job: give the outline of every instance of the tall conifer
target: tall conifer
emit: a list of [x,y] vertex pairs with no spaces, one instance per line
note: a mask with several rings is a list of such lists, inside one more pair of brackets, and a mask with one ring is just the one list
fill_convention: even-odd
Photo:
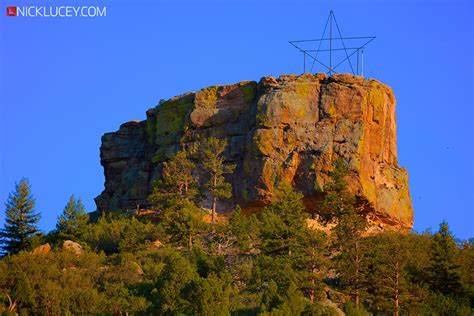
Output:
[[79,198],[77,202],[73,194],[65,207],[62,214],[58,217],[58,221],[56,225],[56,228],[60,238],[65,239],[70,239],[75,240],[80,238],[84,232],[87,224],[89,220],[89,215],[86,214],[82,200]]
[[24,179],[17,183],[15,189],[9,196],[5,205],[6,207],[5,214],[6,216],[4,228],[0,232],[0,238],[3,251],[7,253],[17,253],[23,250],[27,250],[30,246],[31,237],[38,233],[37,224],[40,218],[40,215],[34,211],[35,205],[35,201],[31,193],[31,188],[27,179]]
[[232,173],[235,169],[235,165],[225,164],[223,154],[227,146],[227,141],[212,137],[210,137],[203,142],[200,148],[200,153],[202,160],[202,166],[208,175],[208,180],[206,183],[206,187],[210,195],[212,203],[212,224],[214,224],[216,216],[218,199],[229,198],[232,196],[232,185],[225,181],[224,174]]

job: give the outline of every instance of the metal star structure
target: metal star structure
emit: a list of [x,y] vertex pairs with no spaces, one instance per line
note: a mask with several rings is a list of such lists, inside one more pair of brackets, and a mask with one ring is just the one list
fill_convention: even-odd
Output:
[[[305,73],[308,61],[312,61],[310,71],[312,71],[316,63],[323,68],[327,74],[332,75],[338,67],[345,64],[349,66],[351,71],[355,75],[363,75],[363,66],[364,50],[366,46],[376,38],[375,36],[343,37],[335,16],[333,10],[331,10],[325,25],[323,33],[320,39],[296,40],[288,42],[303,54],[303,73]],[[351,58],[356,60],[356,65],[355,70]],[[325,60],[320,56],[326,54],[328,61]],[[338,37],[333,37],[335,31],[337,31]],[[328,30],[329,37],[325,37]]]

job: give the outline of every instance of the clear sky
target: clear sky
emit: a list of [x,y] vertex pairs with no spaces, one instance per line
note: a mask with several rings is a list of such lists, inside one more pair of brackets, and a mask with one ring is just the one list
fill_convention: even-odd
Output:
[[[301,55],[288,44],[288,40],[319,37],[330,9],[334,10],[343,36],[377,35],[376,41],[370,44],[365,54],[365,76],[376,78],[393,87],[397,100],[398,150],[400,166],[407,167],[415,213],[415,229],[419,232],[431,227],[435,230],[442,220],[447,220],[456,236],[462,238],[474,237],[474,95],[474,8],[471,0],[333,1],[244,1],[115,0],[111,1],[89,0],[87,4],[107,6],[107,16],[97,18],[38,18],[6,17],[5,7],[0,10],[0,226],[4,220],[4,204],[16,181],[28,176],[42,216],[40,227],[46,231],[51,229],[71,194],[82,197],[89,212],[95,210],[93,199],[102,191],[104,180],[99,154],[100,138],[103,133],[117,130],[121,123],[134,119],[145,119],[145,110],[156,105],[159,100],[214,84],[224,84],[247,80],[258,80],[263,76],[303,72]],[[29,0],[10,0],[7,5],[79,5],[84,1]]]

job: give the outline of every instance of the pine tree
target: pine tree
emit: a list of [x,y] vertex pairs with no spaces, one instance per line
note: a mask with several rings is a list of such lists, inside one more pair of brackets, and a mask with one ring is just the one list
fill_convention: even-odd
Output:
[[232,188],[231,184],[225,181],[224,174],[228,174],[233,172],[236,166],[234,165],[225,164],[223,154],[227,145],[227,141],[218,139],[213,137],[209,137],[201,144],[200,153],[202,160],[202,166],[208,175],[209,178],[206,184],[206,187],[210,195],[212,203],[212,213],[211,220],[214,225],[216,216],[218,199],[229,198],[232,196]]
[[270,280],[266,288],[263,293],[259,309],[258,315],[302,315],[304,311],[308,304],[301,292],[299,291],[297,286],[291,281],[286,290],[282,291],[274,280]]
[[190,315],[230,315],[230,297],[232,293],[232,286],[213,272],[212,272],[205,278],[199,278],[193,281],[190,286],[186,289],[185,294],[186,299],[189,300],[189,307],[185,314]]
[[458,252],[452,235],[446,222],[442,222],[440,225],[439,231],[433,235],[433,241],[431,255],[431,265],[427,268],[428,282],[431,289],[444,295],[458,295],[462,290],[458,268],[458,266],[454,263]]
[[248,216],[243,213],[239,205],[237,206],[229,218],[229,223],[227,227],[228,231],[226,232],[230,235],[235,239],[236,243],[240,250],[247,252],[251,251],[256,245],[258,241],[259,230],[259,226],[257,218],[254,214]]
[[327,237],[324,232],[310,229],[306,229],[306,233],[303,235],[302,242],[305,246],[303,249],[304,252],[302,256],[300,262],[298,262],[297,269],[304,271],[306,275],[301,285],[302,289],[309,299],[311,303],[315,303],[318,298],[318,292],[322,294],[322,281],[326,273],[328,265],[327,242]]
[[302,246],[300,242],[304,237],[307,228],[306,223],[307,214],[304,211],[304,206],[302,202],[303,195],[293,190],[290,186],[283,184],[277,188],[273,203],[262,212],[261,217],[261,226],[260,237],[262,240],[261,250],[264,255],[272,256],[289,255],[295,254],[300,251]]
[[191,201],[185,199],[177,204],[176,205],[172,205],[161,212],[159,217],[162,225],[165,229],[166,233],[170,236],[171,241],[182,245],[186,245],[190,249],[192,248],[194,236],[203,228],[202,211]]
[[38,231],[37,224],[40,218],[40,215],[34,212],[35,201],[31,193],[31,188],[27,179],[24,179],[16,184],[15,191],[11,193],[5,205],[6,207],[6,216],[4,228],[0,232],[0,238],[3,245],[2,248],[6,253],[14,254],[23,250],[27,250],[30,246],[30,240]]
[[[298,286],[298,290],[302,291],[313,303],[316,299],[318,290],[322,289],[322,273],[326,267],[326,263],[324,257],[324,251],[326,238],[324,234],[309,229],[306,220],[308,216],[302,201],[303,195],[295,191],[288,185],[283,184],[277,188],[275,199],[271,205],[265,209],[261,215],[260,230],[260,237],[262,242],[261,249],[262,255],[266,257],[263,262],[271,269],[279,270],[278,265],[286,266],[294,272],[297,280],[293,280]],[[285,291],[289,289],[285,287]]]
[[85,209],[82,200],[79,198],[77,202],[73,194],[69,201],[66,205],[64,209],[62,214],[58,217],[58,221],[56,225],[56,228],[59,238],[64,239],[77,240],[81,238],[86,228],[86,226],[89,220],[89,215],[85,213]]
[[177,194],[182,198],[192,199],[196,196],[197,192],[196,186],[196,182],[195,178],[192,173],[196,166],[192,161],[188,159],[186,151],[180,151],[169,161],[164,163],[163,175],[166,180],[169,184],[173,186]]
[[161,210],[159,217],[162,225],[171,237],[171,241],[181,244],[186,244],[191,250],[193,242],[193,238],[202,226],[202,214],[196,203],[198,195],[197,182],[193,174],[196,165],[187,157],[186,151],[180,151],[171,159],[163,164],[163,179],[156,183],[152,193],[148,198],[153,207]]
[[346,162],[340,158],[333,163],[333,169],[329,174],[331,179],[330,182],[325,185],[324,190],[325,196],[322,205],[322,217],[324,220],[329,221],[340,216],[344,213],[351,212],[355,204],[355,198],[347,189],[347,183],[345,179],[348,173],[348,167]]
[[347,208],[338,218],[338,222],[334,229],[336,240],[334,241],[335,251],[339,254],[334,257],[339,281],[343,288],[354,300],[357,308],[361,308],[361,299],[366,289],[367,253],[363,246],[363,240],[362,233],[365,231],[367,223],[353,208]]
[[178,252],[171,252],[165,259],[163,269],[155,283],[155,287],[152,291],[152,298],[151,296],[152,305],[150,310],[150,314],[157,315],[179,315],[189,308],[190,302],[184,296],[185,289],[190,286],[199,277],[194,266]]
[[187,157],[186,151],[180,151],[172,158],[163,164],[162,180],[158,181],[154,187],[152,192],[149,197],[149,200],[153,207],[159,209],[163,209],[168,207],[172,204],[178,203],[184,200],[195,201],[198,192],[197,187],[197,182],[193,174],[193,172],[196,167],[194,163]]
[[365,218],[358,214],[355,209],[356,203],[354,196],[347,190],[347,185],[345,178],[348,173],[348,167],[346,162],[339,158],[334,163],[334,167],[331,173],[331,182],[326,185],[325,189],[326,195],[323,201],[323,208],[325,212],[323,217],[327,220],[337,219],[337,224],[334,229],[334,236],[336,237],[333,244],[335,250],[338,255],[334,257],[340,283],[347,293],[351,295],[355,301],[357,308],[360,308],[361,297],[364,291],[365,273],[366,266],[365,253],[362,243],[362,234],[365,230],[367,225]]
[[395,316],[399,316],[401,308],[408,305],[408,281],[406,275],[405,268],[407,264],[408,250],[408,244],[406,236],[399,233],[391,232],[385,232],[376,236],[367,239],[368,244],[366,248],[370,250],[370,263],[371,269],[369,286],[372,294],[372,304],[377,310],[389,311]]

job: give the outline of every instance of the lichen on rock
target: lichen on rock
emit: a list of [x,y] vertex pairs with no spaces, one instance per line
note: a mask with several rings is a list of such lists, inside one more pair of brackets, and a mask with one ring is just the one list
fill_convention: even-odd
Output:
[[171,157],[179,150],[186,149],[192,154],[202,139],[212,136],[227,139],[229,146],[225,153],[226,160],[236,165],[236,170],[229,180],[233,186],[233,198],[225,203],[224,208],[239,204],[244,207],[262,206],[270,201],[275,187],[280,182],[286,182],[302,193],[311,201],[316,201],[324,192],[333,163],[339,157],[348,163],[350,171],[347,180],[351,191],[356,195],[372,218],[391,226],[410,228],[413,223],[413,213],[406,170],[398,166],[396,143],[395,98],[391,88],[378,81],[348,74],[338,74],[328,77],[323,73],[261,78],[260,82],[246,81],[231,85],[214,86],[172,98],[147,111],[147,120],[142,122],[130,122],[122,125],[118,132],[105,134],[102,138],[101,161],[105,171],[105,190],[96,200],[99,211],[121,209],[134,209],[138,206],[146,207],[153,180],[159,177],[162,163]]

